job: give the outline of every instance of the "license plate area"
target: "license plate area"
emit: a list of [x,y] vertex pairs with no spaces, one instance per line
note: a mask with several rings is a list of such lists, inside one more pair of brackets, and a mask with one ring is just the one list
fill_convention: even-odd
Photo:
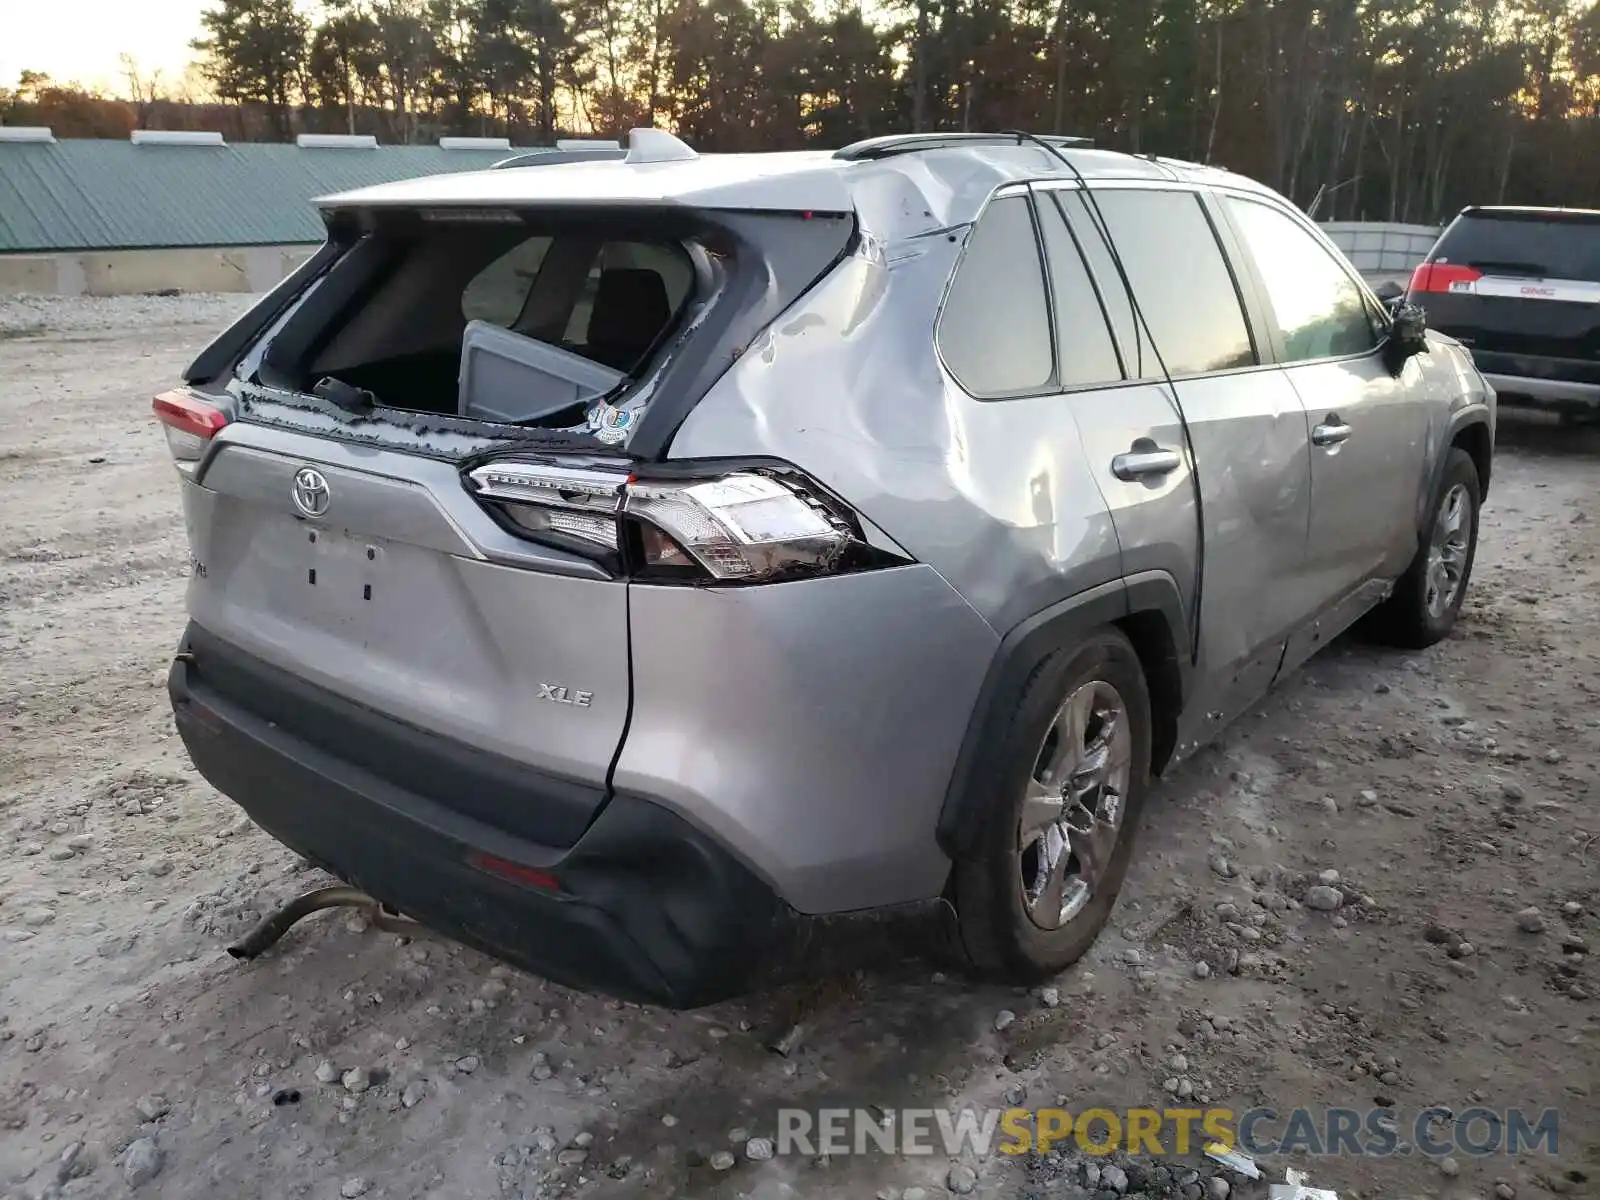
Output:
[[301,581],[305,588],[317,590],[314,597],[306,597],[317,607],[328,605],[341,610],[353,610],[372,603],[385,571],[387,549],[381,540],[355,536],[336,530],[303,526],[305,543]]

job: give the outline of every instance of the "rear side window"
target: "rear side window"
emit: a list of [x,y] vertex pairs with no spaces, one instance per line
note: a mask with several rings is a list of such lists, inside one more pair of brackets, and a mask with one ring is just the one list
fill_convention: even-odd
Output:
[[1045,247],[1057,339],[1059,382],[1066,387],[1121,381],[1123,376],[1102,303],[1073,235],[1057,205],[1056,194],[1046,193],[1037,196],[1036,209]]
[[1571,279],[1600,282],[1600,216],[1558,216],[1530,213],[1482,213],[1463,216],[1451,225],[1434,252],[1432,261],[1472,266],[1487,275]]
[[1363,293],[1336,259],[1290,217],[1262,203],[1229,197],[1224,200],[1261,277],[1285,350],[1285,361],[1302,361],[1367,353],[1376,348],[1378,336]]
[[975,396],[993,398],[1046,390],[1054,373],[1042,261],[1027,198],[1009,195],[991,202],[970,235],[965,253],[951,283],[936,336],[946,366],[966,390]]
[[[1253,365],[1257,361],[1232,275],[1198,196],[1191,192],[1147,190],[1095,190],[1094,197],[1127,272],[1129,282],[1167,371],[1174,376],[1220,371]],[[1152,364],[1145,362],[1142,374],[1150,377]]]

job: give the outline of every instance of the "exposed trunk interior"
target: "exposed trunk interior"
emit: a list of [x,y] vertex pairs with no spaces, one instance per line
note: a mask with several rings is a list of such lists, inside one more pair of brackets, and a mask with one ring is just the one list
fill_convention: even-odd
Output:
[[[291,320],[266,358],[262,379],[296,390],[313,391],[326,380],[367,396],[371,404],[416,412],[472,417],[481,398],[465,386],[465,349],[511,361],[519,367],[516,407],[488,404],[484,417],[572,425],[588,401],[627,385],[678,324],[711,265],[687,243],[669,236],[539,221],[534,214],[501,213],[494,219],[448,211],[441,218],[412,213],[389,214],[333,267],[323,286],[327,299],[309,304],[314,331]],[[477,371],[472,381],[481,383],[490,373]]]

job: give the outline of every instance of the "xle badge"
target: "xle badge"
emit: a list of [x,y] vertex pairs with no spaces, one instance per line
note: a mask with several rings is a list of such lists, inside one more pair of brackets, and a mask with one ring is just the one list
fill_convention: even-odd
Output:
[[591,707],[593,696],[592,691],[570,689],[564,685],[540,683],[536,699],[581,707]]

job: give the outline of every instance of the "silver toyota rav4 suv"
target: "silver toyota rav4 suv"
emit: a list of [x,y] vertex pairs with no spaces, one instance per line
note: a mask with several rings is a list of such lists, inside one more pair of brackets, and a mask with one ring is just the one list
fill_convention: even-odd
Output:
[[325,198],[326,246],[203,352],[156,408],[179,468],[192,561],[187,627],[169,677],[177,725],[199,771],[281,841],[400,913],[551,979],[681,1008],[754,988],[850,944],[899,946],[931,927],[982,976],[1019,982],[1051,975],[1081,956],[1109,917],[1147,788],[1357,619],[1411,648],[1444,638],[1461,608],[1491,469],[1496,399],[1465,351],[1404,304],[1389,313],[1313,223],[1269,189],[1224,171],[1024,134],[893,136],[829,152],[700,156],[669,134],[638,130],[625,151],[519,160],[500,169],[407,181]]

